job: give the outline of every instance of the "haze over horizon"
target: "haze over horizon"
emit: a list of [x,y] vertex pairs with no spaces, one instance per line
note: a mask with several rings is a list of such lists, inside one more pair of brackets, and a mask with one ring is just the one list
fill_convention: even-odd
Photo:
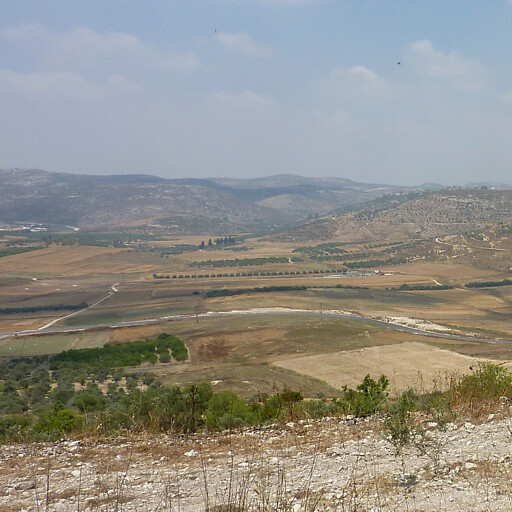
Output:
[[499,0],[493,3],[433,0],[429,2],[332,0],[213,0],[209,2],[120,1],[77,0],[73,2],[21,0],[4,3],[0,28],[0,105],[1,111],[0,168],[38,168],[50,171],[92,174],[152,174],[166,178],[199,177],[258,177],[288,173],[314,177],[339,177],[361,182],[412,185],[428,182],[456,185],[472,182],[512,182],[512,68],[509,55],[512,44],[512,0]]

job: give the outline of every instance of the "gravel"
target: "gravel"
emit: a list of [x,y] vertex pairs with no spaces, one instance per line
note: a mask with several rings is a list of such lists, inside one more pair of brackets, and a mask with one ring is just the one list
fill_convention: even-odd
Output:
[[484,423],[449,424],[442,430],[433,422],[407,446],[399,450],[385,436],[382,419],[327,418],[322,420],[291,422],[284,425],[244,430],[240,432],[183,436],[165,435],[118,437],[111,440],[65,440],[55,443],[6,445],[0,447],[0,510],[7,512],[30,511],[161,511],[198,512],[207,510],[227,511],[226,505],[247,505],[247,510],[263,510],[262,503],[268,503],[270,511],[438,511],[500,511],[512,509],[512,457],[511,444],[512,418],[497,419],[491,414]]

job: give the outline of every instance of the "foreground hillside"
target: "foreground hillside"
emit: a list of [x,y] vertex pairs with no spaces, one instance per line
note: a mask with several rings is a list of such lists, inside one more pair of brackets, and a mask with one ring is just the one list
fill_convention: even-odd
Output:
[[[0,416],[0,437],[5,444],[0,447],[0,510],[8,512],[51,510],[60,512],[86,510],[92,511],[246,512],[397,511],[506,510],[512,506],[510,452],[510,434],[512,430],[512,373],[501,365],[481,362],[467,375],[450,374],[448,389],[428,391],[408,389],[393,398],[387,392],[389,380],[383,375],[376,380],[367,375],[355,389],[343,386],[341,398],[304,400],[300,393],[287,389],[271,397],[260,392],[245,401],[231,392],[215,393],[207,383],[183,388],[163,386],[147,375],[141,381],[133,369],[155,359],[185,361],[189,354],[181,340],[165,334],[153,340],[94,349],[66,351],[50,358],[17,358],[3,361],[1,398],[4,414]],[[132,371],[104,386],[110,373],[114,378],[128,364]],[[77,376],[82,382],[78,390],[73,384]]]
[[381,421],[326,418],[320,421],[301,421],[279,426],[247,430],[240,433],[203,434],[181,438],[169,435],[125,437],[109,441],[81,440],[38,445],[16,445],[0,447],[2,470],[0,474],[0,508],[6,512],[53,510],[61,512],[82,510],[95,511],[178,511],[182,512],[217,511],[371,511],[508,511],[512,505],[510,482],[511,470],[510,419],[496,419],[491,415],[482,423],[450,423],[442,430],[431,422],[421,437],[398,452],[395,446],[384,437]]

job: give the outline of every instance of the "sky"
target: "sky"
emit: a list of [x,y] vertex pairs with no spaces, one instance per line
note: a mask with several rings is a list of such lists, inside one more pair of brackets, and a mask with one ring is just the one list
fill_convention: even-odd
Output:
[[317,177],[338,177],[367,182],[406,185],[434,182],[450,185],[478,182],[512,183],[512,0],[44,0],[0,0],[0,168],[37,168],[51,171],[96,174],[148,173],[168,178],[197,177],[256,177],[288,173]]

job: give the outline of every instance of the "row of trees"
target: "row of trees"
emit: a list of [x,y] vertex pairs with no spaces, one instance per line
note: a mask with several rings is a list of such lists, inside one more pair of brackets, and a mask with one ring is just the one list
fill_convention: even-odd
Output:
[[153,279],[176,279],[191,278],[195,279],[200,278],[215,278],[236,277],[259,276],[278,276],[301,275],[344,273],[342,269],[314,269],[316,270],[290,271],[274,271],[248,272],[228,273],[206,274],[153,274]]
[[30,306],[18,307],[12,307],[0,308],[0,314],[32,313],[42,311],[74,310],[83,309],[88,307],[88,304],[86,302],[82,302],[74,305],[66,305],[62,304],[52,305]]
[[294,262],[303,262],[303,259],[295,256],[291,258],[285,257],[269,256],[271,257],[244,258],[240,259],[238,258],[226,260],[211,260],[195,262],[190,263],[190,266],[195,267],[228,267],[251,266],[260,266],[266,264],[285,263]]
[[206,293],[206,297],[234,296],[252,293],[268,293],[272,292],[293,291],[303,291],[309,288],[305,286],[267,286],[265,287],[260,287],[240,289],[224,289],[210,290]]
[[504,279],[500,281],[490,281],[470,282],[466,284],[465,283],[465,287],[470,288],[496,287],[512,285],[512,280],[510,279]]
[[210,248],[214,246],[223,246],[232,245],[236,243],[236,238],[230,235],[228,236],[216,238],[212,241],[212,240],[213,239],[209,238],[208,242],[202,241],[199,246],[199,248],[203,249],[207,247]]

